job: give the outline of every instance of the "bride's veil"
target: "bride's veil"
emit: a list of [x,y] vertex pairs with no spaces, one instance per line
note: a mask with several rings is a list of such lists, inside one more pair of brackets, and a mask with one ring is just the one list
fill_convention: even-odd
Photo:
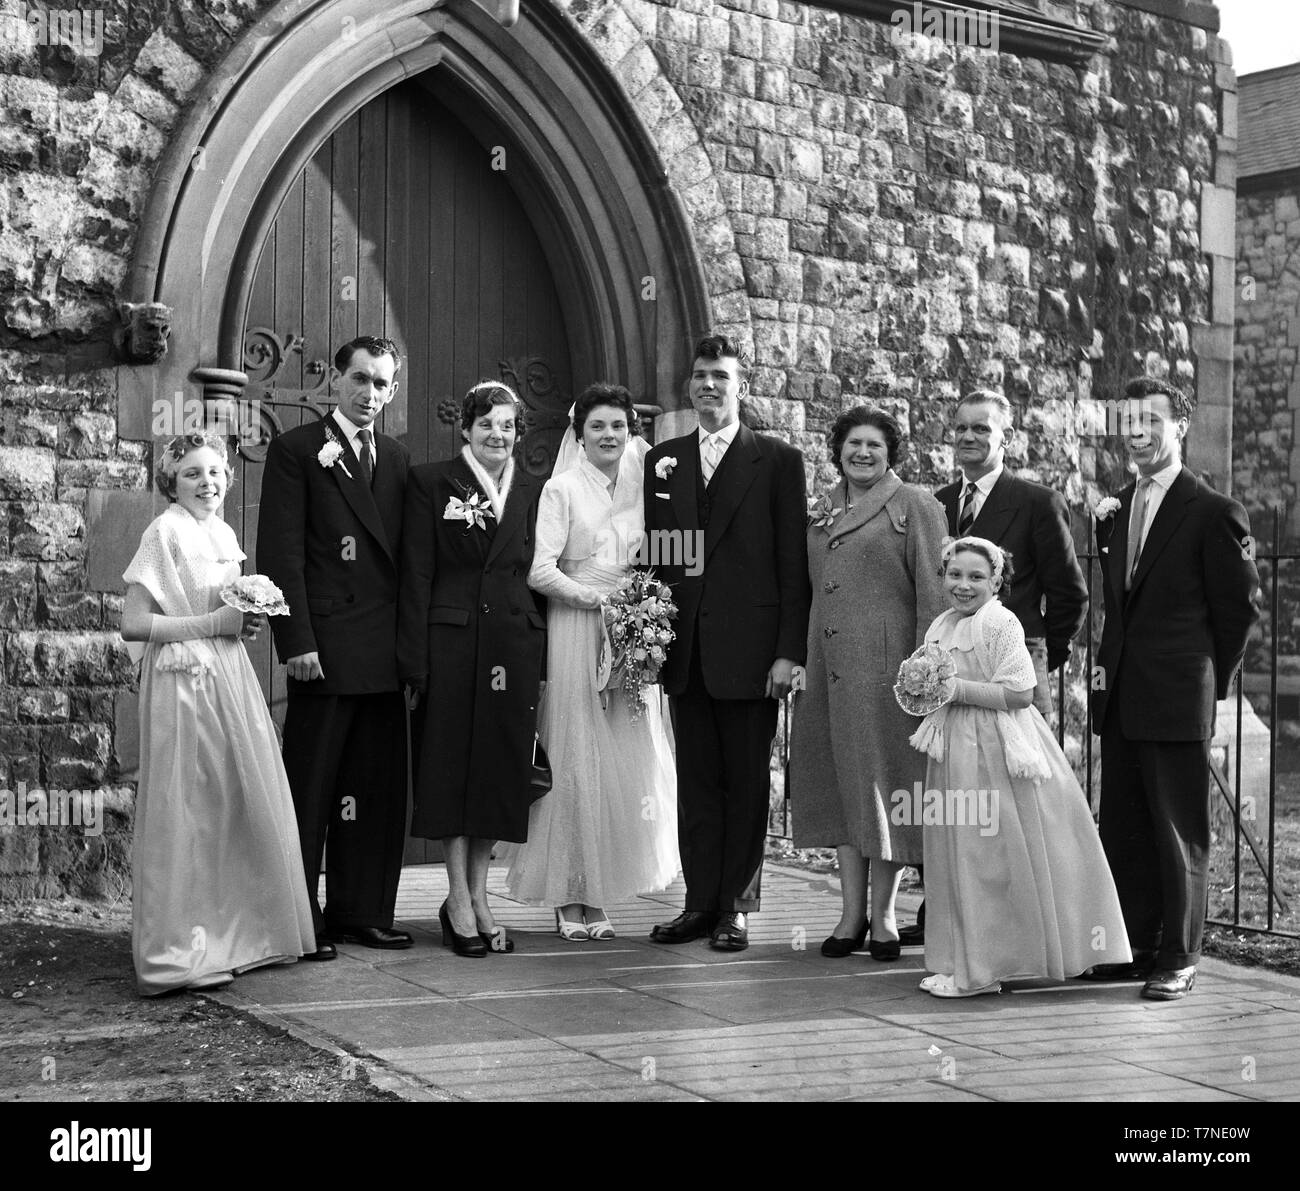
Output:
[[[627,447],[621,458],[618,481],[616,487],[616,511],[634,502],[639,505],[642,500],[642,488],[644,476],[644,458],[651,447],[642,435],[629,436]],[[575,406],[571,405],[568,411],[569,424],[563,435],[552,474],[557,475],[577,467],[585,456],[585,452],[576,439],[572,426]]]

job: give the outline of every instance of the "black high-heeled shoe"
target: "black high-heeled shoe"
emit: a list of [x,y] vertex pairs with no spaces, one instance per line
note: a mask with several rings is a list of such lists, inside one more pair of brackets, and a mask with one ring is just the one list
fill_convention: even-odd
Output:
[[873,939],[868,942],[869,955],[875,960],[885,962],[891,962],[899,959],[901,952],[900,941],[894,940],[878,941]]
[[844,958],[863,947],[871,927],[870,919],[867,919],[858,934],[851,938],[843,938],[833,934],[823,941],[821,948],[821,955],[832,958]]
[[515,949],[514,940],[509,937],[505,928],[498,925],[493,932],[478,931],[478,935],[489,951],[500,953],[512,953]]
[[478,935],[462,936],[455,931],[450,920],[447,904],[444,900],[439,912],[439,918],[442,930],[442,945],[453,949],[454,953],[459,956],[479,958],[487,955],[488,948],[483,938]]

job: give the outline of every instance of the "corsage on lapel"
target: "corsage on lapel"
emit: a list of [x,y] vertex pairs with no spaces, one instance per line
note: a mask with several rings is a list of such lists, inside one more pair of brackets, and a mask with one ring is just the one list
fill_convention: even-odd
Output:
[[466,486],[458,485],[466,498],[450,497],[443,514],[444,520],[464,520],[466,524],[466,535],[474,526],[486,530],[486,519],[495,517],[489,500],[481,493]]
[[[1122,507],[1122,503],[1117,497],[1107,497],[1100,500],[1093,510],[1093,516],[1097,527],[1096,532],[1100,541],[1102,527],[1104,524],[1108,528],[1107,541],[1113,529],[1114,524],[1113,517]],[[1100,553],[1105,554],[1109,553],[1109,546],[1100,546]]]
[[829,494],[823,493],[822,495],[810,501],[808,508],[808,524],[814,527],[829,528],[833,522],[844,510],[838,507],[832,507]]
[[344,453],[344,447],[327,424],[326,429],[326,442],[318,453],[317,458],[321,466],[326,469],[331,468],[337,464],[346,475],[351,479],[351,474],[342,460]]
[[664,457],[657,462],[654,469],[656,476],[661,480],[666,480],[672,473],[677,464],[677,460],[673,457]]

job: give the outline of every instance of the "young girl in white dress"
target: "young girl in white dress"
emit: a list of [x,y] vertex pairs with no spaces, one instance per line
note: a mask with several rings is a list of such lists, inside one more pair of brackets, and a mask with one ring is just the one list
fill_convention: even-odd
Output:
[[192,433],[169,441],[161,453],[154,480],[172,504],[145,529],[137,553],[122,576],[127,586],[120,631],[134,659],[140,661],[140,775],[135,805],[132,866],[132,952],[139,990],[143,995],[222,986],[247,969],[290,960],[317,950],[292,799],[273,723],[241,639],[256,637],[265,618],[224,605],[219,591],[238,576],[244,556],[230,527],[217,516],[231,478],[224,438]]
[[529,585],[548,598],[547,684],[539,709],[538,732],[553,769],[553,788],[532,806],[526,844],[502,848],[501,855],[512,862],[505,882],[511,895],[525,903],[555,906],[557,929],[565,940],[610,939],[615,933],[603,907],[621,898],[667,888],[678,872],[675,768],[664,730],[657,689],[647,692],[646,709],[635,721],[616,682],[601,691],[598,673],[602,635],[602,602],[630,570],[644,539],[642,440],[629,437],[636,415],[630,393],[621,386],[595,383],[578,396],[573,412],[574,443],[567,442],[540,499]]
[[1020,623],[995,597],[1010,572],[1005,552],[987,538],[965,537],[944,545],[942,577],[950,608],[935,619],[924,638],[950,651],[957,668],[956,690],[951,701],[926,717],[910,742],[929,756],[924,796],[932,805],[922,821],[927,907],[925,966],[933,973],[920,986],[936,997],[961,997],[1000,992],[1002,979],[1043,977],[1060,980],[1100,963],[1130,962],[1130,949],[1115,886],[1083,792],[1042,716],[1031,706],[1036,677]]

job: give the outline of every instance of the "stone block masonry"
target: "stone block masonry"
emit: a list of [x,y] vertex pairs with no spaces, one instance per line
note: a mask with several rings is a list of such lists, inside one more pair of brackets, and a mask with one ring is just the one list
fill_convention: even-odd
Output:
[[[666,185],[687,215],[714,322],[754,351],[753,410],[765,425],[805,449],[814,491],[831,478],[824,433],[842,407],[873,400],[899,414],[911,438],[904,478],[936,486],[953,474],[949,416],[961,391],[983,384],[1003,387],[1021,416],[1009,461],[1061,490],[1080,514],[1122,478],[1113,440],[1026,432],[1042,405],[1113,396],[1124,376],[1149,369],[1196,387],[1202,325],[1222,306],[1221,195],[1214,196],[1227,57],[1196,4],[1072,0],[1047,7],[1106,42],[1080,65],[891,35],[891,25],[827,5],[768,0],[550,0],[605,66],[655,147]],[[0,41],[0,693],[5,779],[121,786],[134,765],[133,673],[117,636],[119,560],[96,555],[95,511],[144,506],[152,447],[122,436],[118,392],[139,388],[110,353],[116,304],[122,293],[161,156],[205,85],[237,58],[236,45],[274,0],[108,0],[102,53],[92,57]],[[0,831],[0,894],[108,887],[120,880],[130,808],[123,809],[90,854]]]

